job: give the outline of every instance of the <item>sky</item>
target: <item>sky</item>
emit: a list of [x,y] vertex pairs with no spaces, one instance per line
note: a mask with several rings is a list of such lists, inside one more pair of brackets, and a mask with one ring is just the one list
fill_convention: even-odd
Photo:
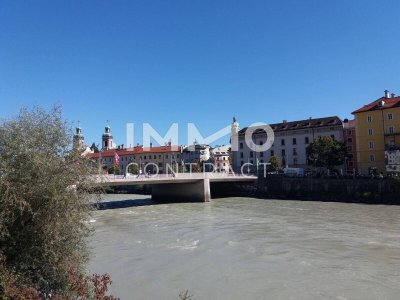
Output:
[[[400,94],[400,24],[399,19],[400,1],[342,0],[258,0],[237,1],[233,0],[52,1],[35,1],[1,0],[0,5],[0,119],[16,116],[21,107],[41,106],[47,108],[57,105],[63,106],[64,116],[73,126],[80,122],[87,144],[100,143],[107,119],[117,144],[126,143],[126,123],[135,123],[135,143],[141,143],[142,122],[149,123],[163,136],[172,123],[179,123],[179,144],[187,144],[187,123],[194,123],[205,137],[230,124],[234,115],[242,128],[254,122],[272,123],[338,115],[341,119],[351,118],[352,111],[382,96],[385,89]],[[222,144],[230,141],[227,137],[217,142]]]

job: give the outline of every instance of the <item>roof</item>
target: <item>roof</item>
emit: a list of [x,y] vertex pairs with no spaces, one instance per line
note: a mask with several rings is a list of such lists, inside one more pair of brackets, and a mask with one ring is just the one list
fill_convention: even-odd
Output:
[[[313,128],[327,127],[336,126],[342,126],[342,122],[339,117],[335,116],[331,116],[333,117],[328,117],[302,120],[298,121],[286,122],[271,124],[270,125],[274,132],[275,132],[306,129]],[[247,127],[239,130],[239,135],[244,135]],[[258,129],[254,133],[256,134],[265,132],[261,129]]]
[[91,153],[86,156],[90,158],[109,157],[113,157],[116,152],[119,156],[132,155],[141,154],[166,153],[175,152],[180,152],[181,150],[180,146],[162,146],[143,148],[143,146],[137,146],[133,148],[111,149],[99,152],[100,153]]
[[343,125],[344,129],[351,129],[355,128],[355,120],[348,120],[347,122],[343,122]]
[[[398,96],[390,98],[382,97],[352,112],[352,114],[377,110],[382,109],[386,109],[396,107],[400,107],[400,97]],[[381,104],[384,103],[383,105]]]

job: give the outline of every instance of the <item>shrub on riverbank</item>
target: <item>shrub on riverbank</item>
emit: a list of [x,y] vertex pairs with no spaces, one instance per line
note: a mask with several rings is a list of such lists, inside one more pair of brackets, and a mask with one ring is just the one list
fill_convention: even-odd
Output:
[[[82,157],[80,151],[72,148],[72,132],[62,117],[60,108],[55,108],[48,112],[38,107],[31,111],[24,109],[14,118],[0,123],[0,298],[25,299],[35,299],[35,293],[40,293],[40,298],[57,295],[64,297],[73,297],[79,295],[71,286],[70,271],[72,267],[79,276],[84,276],[88,254],[86,240],[91,231],[85,222],[89,216],[90,209],[89,192],[93,185],[88,176],[91,170],[86,159]],[[88,281],[88,286],[94,286]],[[21,293],[18,297],[15,293]]]

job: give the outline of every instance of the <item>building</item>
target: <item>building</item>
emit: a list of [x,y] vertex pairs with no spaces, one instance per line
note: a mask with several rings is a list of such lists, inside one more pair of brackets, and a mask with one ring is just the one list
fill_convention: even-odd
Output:
[[96,153],[91,153],[86,156],[91,159],[92,159],[95,164],[105,171],[106,171],[116,164],[116,156],[121,175],[123,174],[129,164],[136,163],[138,169],[143,173],[167,173],[167,164],[173,167],[175,172],[177,166],[181,166],[181,147],[173,146],[160,146],[147,148],[143,148],[143,146],[137,146],[133,148],[125,148],[120,146],[119,148],[106,150]]
[[210,146],[208,145],[203,144],[199,144],[195,142],[194,144],[183,148],[182,155],[182,159],[184,163],[197,163],[208,162],[210,159]]
[[346,148],[348,152],[348,158],[347,156],[345,167],[346,167],[346,171],[348,174],[352,174],[356,172],[357,172],[357,154],[356,139],[355,120],[350,120],[346,119],[344,120],[343,121],[343,139],[346,146]]
[[[343,142],[343,122],[336,116],[329,117],[289,122],[285,121],[284,122],[270,125],[274,133],[275,137],[272,147],[266,151],[257,153],[249,148],[245,141],[245,133],[247,128],[240,129],[237,134],[238,140],[238,151],[232,151],[233,165],[234,172],[239,172],[243,165],[247,163],[251,164],[250,171],[255,173],[257,162],[262,163],[267,163],[272,156],[277,157],[283,167],[300,167],[304,168],[308,166],[306,151],[307,146],[313,142],[316,138],[324,136],[329,136],[339,141]],[[257,129],[253,134],[253,142],[257,145],[263,145],[267,140],[267,134],[262,129]],[[233,139],[236,134],[235,132],[236,120],[232,125]]]
[[215,168],[215,172],[224,172],[229,173],[230,167],[230,146],[224,146],[218,146],[217,147],[212,149],[211,152],[211,159],[213,163]]
[[84,136],[83,137],[81,126],[80,128],[79,123],[77,127],[76,126],[76,131],[73,137],[73,147],[76,149],[83,149],[85,147]]
[[105,127],[105,131],[102,136],[102,148],[103,152],[105,150],[114,149],[113,137],[111,133],[110,126],[107,124]]
[[390,94],[386,89],[384,96],[356,110],[352,113],[355,117],[356,139],[358,169],[361,174],[365,174],[386,172],[385,150],[387,158],[390,152],[398,150],[400,146],[400,97]]

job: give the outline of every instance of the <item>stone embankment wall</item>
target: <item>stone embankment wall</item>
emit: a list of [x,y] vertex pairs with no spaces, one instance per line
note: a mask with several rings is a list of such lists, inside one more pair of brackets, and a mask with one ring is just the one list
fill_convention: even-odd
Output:
[[368,179],[316,178],[290,178],[279,175],[268,175],[264,178],[259,178],[257,185],[257,195],[263,198],[286,199],[296,199],[307,200],[328,201],[351,202],[370,203],[393,204],[400,204],[400,181],[392,179]]

